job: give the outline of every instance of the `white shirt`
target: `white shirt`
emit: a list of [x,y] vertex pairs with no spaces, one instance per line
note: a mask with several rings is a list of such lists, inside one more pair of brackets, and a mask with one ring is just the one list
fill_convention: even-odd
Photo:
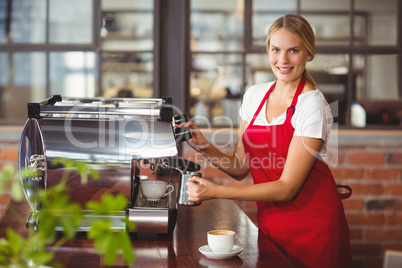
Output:
[[[310,137],[324,140],[324,145],[320,151],[320,155],[323,160],[327,160],[326,149],[326,144],[328,140],[333,121],[333,117],[329,106],[322,92],[318,89],[317,89],[299,95],[295,110],[291,120],[291,123],[295,130],[293,135],[296,136]],[[244,95],[242,105],[239,112],[241,118],[246,121],[250,122],[259,106],[265,95],[274,82],[270,82],[251,86]],[[253,124],[258,125],[266,126],[283,124],[286,118],[286,112],[276,117],[269,123],[266,118],[266,101]]]

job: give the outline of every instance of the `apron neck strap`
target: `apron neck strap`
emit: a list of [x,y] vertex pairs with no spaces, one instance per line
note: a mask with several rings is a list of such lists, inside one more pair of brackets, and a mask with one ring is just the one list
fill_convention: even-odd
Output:
[[[302,76],[294,96],[290,107],[288,107],[287,112],[287,116],[285,122],[289,121],[294,113],[298,97],[301,93],[304,87],[306,81],[304,77],[305,76]],[[255,120],[259,114],[267,99],[270,93],[275,86],[276,84],[276,79],[275,81],[271,86],[267,93],[265,95],[254,115],[249,125],[253,125]]]
[[268,91],[265,95],[259,106],[256,111],[249,125],[253,125],[255,120],[258,116],[268,97],[270,93],[275,86],[276,82],[276,80],[275,80]]
[[289,122],[291,122],[290,121],[292,117],[295,112],[295,108],[297,103],[298,98],[302,91],[304,87],[306,81],[304,76],[302,76],[292,101],[291,105],[287,108],[285,124]]

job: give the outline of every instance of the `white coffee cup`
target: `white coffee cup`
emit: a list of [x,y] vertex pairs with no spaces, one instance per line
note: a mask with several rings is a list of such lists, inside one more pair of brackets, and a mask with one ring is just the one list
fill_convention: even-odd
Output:
[[207,235],[208,245],[213,253],[218,254],[224,254],[228,253],[233,249],[235,241],[235,233],[234,231],[226,230],[212,230],[207,233]]
[[172,185],[168,185],[167,182],[163,181],[155,180],[142,180],[140,184],[141,191],[142,193],[148,201],[158,201],[162,198],[173,192],[174,188],[174,186]]

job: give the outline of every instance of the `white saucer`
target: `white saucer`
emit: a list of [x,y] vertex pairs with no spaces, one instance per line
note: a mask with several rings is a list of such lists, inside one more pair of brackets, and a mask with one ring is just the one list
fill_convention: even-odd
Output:
[[208,245],[204,245],[199,248],[199,251],[208,258],[215,259],[228,259],[233,257],[237,255],[243,251],[243,247],[236,245],[234,245],[233,249],[228,253],[213,253]]

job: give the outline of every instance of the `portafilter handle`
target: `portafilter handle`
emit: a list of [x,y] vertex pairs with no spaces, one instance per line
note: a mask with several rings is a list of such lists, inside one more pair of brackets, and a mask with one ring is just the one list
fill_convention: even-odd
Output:
[[[189,127],[185,127],[177,128],[175,126],[174,132],[175,130],[175,135],[176,143],[181,143],[179,142],[187,141],[192,138],[191,133],[191,131]],[[181,114],[179,115],[175,115],[174,118],[174,123],[178,125],[185,122],[188,122],[188,118],[186,114]]]
[[202,168],[201,167],[200,165],[188,160],[184,159],[180,157],[174,157],[172,158],[165,158],[161,159],[161,162],[164,167],[176,170],[182,173],[186,171],[198,171]]

